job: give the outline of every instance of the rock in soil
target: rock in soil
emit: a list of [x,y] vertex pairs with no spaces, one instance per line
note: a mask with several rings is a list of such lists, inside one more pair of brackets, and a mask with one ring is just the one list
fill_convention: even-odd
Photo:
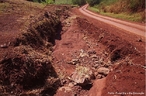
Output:
[[98,71],[98,73],[103,75],[106,76],[109,74],[110,70],[109,69],[104,67],[100,67],[97,71]]
[[72,76],[72,80],[76,83],[83,86],[91,83],[91,81],[93,78],[93,73],[91,69],[86,67],[80,66],[78,66]]
[[67,63],[70,64],[75,65],[79,63],[80,63],[79,59],[72,59],[72,60]]

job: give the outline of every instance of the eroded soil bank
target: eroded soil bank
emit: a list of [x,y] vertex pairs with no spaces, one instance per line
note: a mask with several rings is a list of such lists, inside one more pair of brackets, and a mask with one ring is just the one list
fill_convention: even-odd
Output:
[[[56,96],[111,96],[115,95],[122,96],[125,94],[129,94],[131,96],[136,93],[140,94],[144,96],[145,84],[145,65],[144,67],[145,58],[144,49],[141,49],[141,46],[137,47],[136,44],[139,43],[139,45],[144,46],[144,40],[136,41],[141,37],[137,37],[133,38],[137,40],[133,41],[129,41],[121,37],[123,36],[102,28],[103,24],[97,23],[97,25],[92,21],[87,21],[91,19],[85,17],[85,19],[81,13],[77,13],[77,9],[73,9],[72,12],[71,17],[64,21],[67,24],[68,30],[62,31],[61,40],[56,40],[56,45],[54,46],[54,50],[52,55],[53,57],[53,65],[60,78],[61,82],[63,86],[58,89]],[[119,31],[116,28],[115,31]]]
[[[27,11],[22,5],[26,4],[27,7],[30,3],[22,1],[17,6],[17,1],[15,2],[8,0],[7,3],[10,3],[11,7],[7,7],[9,8],[4,11],[9,13],[9,15],[3,13],[0,17],[0,22],[3,26],[0,27],[2,30],[0,33],[0,89],[0,95],[13,95],[28,96],[32,95],[37,96],[101,96],[111,96],[115,95],[122,96],[131,96],[137,93],[142,94],[141,96],[144,96],[145,88],[145,51],[144,47],[145,41],[141,37],[130,34],[132,38],[128,38],[128,33],[126,33],[122,30],[117,29],[103,23],[94,20],[83,15],[79,12],[77,8],[72,8],[68,6],[55,6],[51,5],[43,8],[31,6],[31,14],[27,13],[28,9]],[[21,8],[21,14],[19,12]],[[16,14],[17,11],[20,14]],[[8,19],[3,19],[4,18],[10,18]],[[11,25],[15,25],[14,27]]]
[[[6,0],[8,1],[3,1],[2,3],[6,8],[2,10],[0,17],[1,28],[0,35],[0,95],[4,96],[19,95],[23,95],[25,96],[30,95],[34,95],[38,96],[47,94],[51,95],[55,94],[57,89],[60,85],[60,81],[56,72],[53,67],[51,62],[52,60],[51,54],[52,52],[52,47],[55,43],[55,40],[58,35],[59,31],[60,33],[61,24],[60,20],[66,18],[66,10],[70,7],[62,6],[49,6],[43,7],[34,3],[25,1],[19,1]],[[31,8],[31,13],[30,11]]]

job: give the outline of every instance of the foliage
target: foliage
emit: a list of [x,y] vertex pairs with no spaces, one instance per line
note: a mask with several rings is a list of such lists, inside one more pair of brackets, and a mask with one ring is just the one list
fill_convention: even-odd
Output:
[[90,6],[94,6],[95,4],[99,4],[101,0],[86,0],[89,4]]
[[44,1],[48,4],[53,4],[54,2],[54,0],[46,0]]
[[80,6],[86,4],[86,0],[72,0],[73,4],[76,4]]
[[55,4],[72,4],[72,0],[55,0]]
[[55,2],[55,0],[27,0],[30,1],[37,2],[41,3],[44,2],[48,4],[51,4]]
[[[110,5],[117,2],[118,1],[120,0],[100,0],[101,4],[104,5]],[[124,1],[125,0],[123,0],[123,1]]]
[[[143,11],[145,8],[145,0],[100,0],[100,3],[99,4],[97,3],[94,4],[98,4],[98,7],[104,11],[105,12],[117,13],[122,12],[128,12],[129,11],[133,13],[139,11]],[[90,1],[92,0],[88,0]]]
[[138,11],[140,9],[145,9],[145,0],[129,0],[128,4],[129,3],[130,10],[133,12]]
[[132,21],[141,22],[145,22],[145,0],[101,0],[99,4],[97,4],[90,8],[90,10],[95,11],[101,14],[113,17],[122,19]]

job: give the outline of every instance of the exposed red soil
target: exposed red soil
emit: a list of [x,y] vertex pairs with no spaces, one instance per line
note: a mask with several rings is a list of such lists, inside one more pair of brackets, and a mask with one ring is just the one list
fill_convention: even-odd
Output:
[[[140,96],[135,94],[138,93],[143,95],[139,95],[144,96],[145,90],[145,38],[139,36],[131,33],[128,33],[123,30],[114,27],[104,23],[98,21],[86,16],[79,12],[78,8],[73,8],[70,12],[70,14],[65,14],[65,16],[62,20],[62,30],[56,38],[55,45],[53,48],[52,58],[53,58],[52,64],[61,82],[62,87],[59,88],[56,93],[55,96],[94,96]],[[15,39],[19,33],[22,27],[23,30],[24,25],[21,26],[22,22],[24,22],[28,16],[30,18],[34,15],[20,13],[15,15],[11,14],[3,14],[0,18],[0,24],[3,26],[0,26],[0,45],[7,44]],[[91,68],[94,73],[95,77],[92,81],[92,84],[84,87],[79,85],[72,85],[73,81],[70,78],[75,70],[78,66],[82,66]],[[100,67],[104,67],[109,68],[110,72],[107,76],[103,76],[98,77],[97,70]],[[13,48],[12,46],[8,46],[8,48],[0,48],[0,61],[8,53],[10,53]],[[77,59],[80,60],[79,64],[72,64],[68,63],[73,59]],[[101,63],[100,65],[98,61],[98,67],[95,58],[90,57],[94,54],[96,58]],[[83,53],[88,53],[89,56],[80,56],[83,50]],[[49,89],[44,92],[49,93]],[[25,15],[24,19],[19,19],[23,17]],[[57,31],[60,32],[61,28]],[[47,6],[46,8],[45,10],[47,10]],[[25,12],[29,10],[23,11]],[[12,26],[15,25],[15,27]],[[12,12],[13,14],[13,9]]]
[[[35,14],[34,13],[36,14],[40,12],[38,11],[39,12],[35,11],[38,9],[39,11],[40,9],[36,7],[37,8],[35,8],[28,4],[30,3],[24,4],[27,3],[23,0],[18,2],[17,0],[13,1],[12,0],[8,0],[2,3],[4,3],[8,4],[8,5],[3,11],[2,13],[1,11],[0,18],[0,45],[4,45],[5,44],[9,46],[9,44],[12,45],[12,42],[16,39],[14,38],[18,37],[20,32],[22,32],[26,26],[25,27],[25,23],[29,22],[31,18],[31,15],[32,15],[33,18],[33,15],[31,14]],[[7,48],[1,48],[0,53],[0,58],[3,58],[4,55],[7,54],[7,51],[12,49],[11,48],[11,47]],[[31,13],[29,13],[29,12],[31,8]]]
[[[66,64],[67,60],[68,60],[72,59],[70,55],[73,53],[77,53],[73,50],[86,49],[87,45],[81,40],[82,34],[86,34],[86,35],[90,40],[92,37],[92,42],[99,43],[100,48],[97,46],[93,48],[97,53],[100,52],[103,54],[104,51],[108,52],[108,56],[104,57],[109,59],[108,60],[112,61],[113,66],[113,72],[109,73],[107,77],[103,79],[98,79],[94,81],[93,86],[90,90],[91,91],[85,90],[88,91],[84,93],[84,91],[80,91],[79,96],[110,96],[132,96],[137,94],[141,94],[141,96],[144,96],[145,92],[145,70],[144,72],[145,66],[145,39],[142,37],[138,36],[134,34],[128,33],[123,30],[114,27],[104,23],[98,21],[84,15],[79,12],[75,7],[72,11],[76,15],[82,17],[80,18],[76,18],[77,22],[74,22],[72,26],[69,27],[70,29],[63,33],[62,38],[60,41],[56,41],[56,46],[57,46],[53,54],[53,56],[59,60],[57,64],[62,67],[57,68],[66,71],[67,75],[71,75],[72,71],[74,70],[74,66]],[[62,95],[66,96],[69,96],[74,93],[65,93],[59,92],[56,96],[60,96],[59,94],[64,94]],[[101,34],[105,34],[102,38]],[[64,47],[64,42],[67,42]],[[88,51],[92,48],[87,48]],[[74,27],[77,25],[79,27]],[[118,57],[114,59],[113,60],[114,57]],[[75,31],[75,30],[79,30],[80,31]],[[80,95],[83,94],[85,95]]]

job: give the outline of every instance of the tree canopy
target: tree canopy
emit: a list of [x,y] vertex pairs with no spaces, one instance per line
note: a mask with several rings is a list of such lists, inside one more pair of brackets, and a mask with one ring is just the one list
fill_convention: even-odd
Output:
[[73,4],[76,4],[81,6],[82,5],[86,4],[86,0],[72,0]]
[[86,0],[89,4],[90,6],[94,6],[95,4],[99,4],[101,0]]

